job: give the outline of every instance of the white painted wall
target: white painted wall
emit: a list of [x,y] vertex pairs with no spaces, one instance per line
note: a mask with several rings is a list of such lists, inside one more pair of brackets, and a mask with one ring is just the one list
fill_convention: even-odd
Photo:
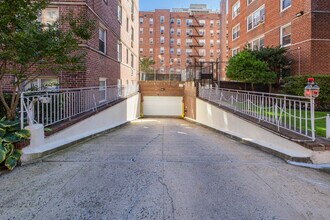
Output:
[[243,139],[277,151],[282,152],[293,157],[309,157],[312,155],[312,151],[305,148],[301,146],[296,143],[281,137],[254,124],[242,119],[235,115],[231,113],[225,111],[209,103],[197,98],[196,101],[196,122],[226,133],[230,134]]
[[81,139],[98,133],[118,126],[124,124],[128,122],[136,119],[140,117],[140,103],[141,97],[139,93],[113,106],[90,117],[69,127],[50,136],[45,138],[45,143],[39,146],[29,146],[23,149],[23,153],[22,160],[24,162],[35,159],[41,156],[45,152],[52,150],[56,148],[73,142]]
[[143,99],[143,114],[147,116],[156,116],[154,115],[163,116],[181,116],[182,114],[182,107],[183,97],[167,96],[144,96]]

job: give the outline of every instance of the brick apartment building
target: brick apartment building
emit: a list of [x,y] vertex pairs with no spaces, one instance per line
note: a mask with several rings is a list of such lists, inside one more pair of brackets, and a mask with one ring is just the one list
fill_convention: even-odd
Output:
[[[288,57],[292,60],[291,75],[316,74],[330,74],[330,31],[329,27],[330,17],[330,1],[326,0],[227,0],[221,0],[222,27],[227,26],[228,33],[222,32],[221,41],[227,41],[227,46],[224,42],[221,57],[221,62],[226,62],[228,58],[240,51],[246,46],[255,49],[267,46],[274,46],[281,45],[288,48]],[[225,65],[221,65],[221,72],[222,78],[225,79]]]
[[[115,0],[51,0],[49,5],[41,14],[40,21],[44,23],[52,23],[71,12],[76,15],[80,15],[85,16],[89,19],[96,21],[96,27],[92,39],[86,42],[81,45],[82,49],[86,51],[87,56],[83,61],[86,67],[86,71],[78,73],[69,73],[63,72],[58,75],[43,75],[39,77],[33,82],[25,86],[25,90],[32,87],[47,88],[49,84],[58,84],[63,88],[69,88],[116,85],[121,78],[121,83],[125,84],[138,81],[139,56],[138,41],[138,30],[134,27],[138,27],[138,0],[129,0],[125,1]],[[12,88],[13,77],[7,76],[3,81],[4,89],[8,90]]]
[[[139,41],[140,45],[140,57],[151,57],[155,62],[154,69],[156,73],[163,74],[184,74],[188,65],[194,62],[193,58],[198,62],[213,61],[217,61],[220,55],[220,16],[219,11],[209,10],[205,4],[193,4],[188,8],[175,8],[171,10],[163,10],[157,9],[151,12],[144,11],[140,12],[140,37]],[[193,39],[191,36],[197,34],[199,36]],[[191,47],[197,43],[198,47]],[[201,56],[192,56],[197,53]]]

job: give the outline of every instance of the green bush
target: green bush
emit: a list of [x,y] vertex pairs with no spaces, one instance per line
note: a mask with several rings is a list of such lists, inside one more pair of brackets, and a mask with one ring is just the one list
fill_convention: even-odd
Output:
[[283,78],[285,83],[282,89],[282,92],[287,94],[294,95],[303,96],[304,94],[304,89],[307,83],[307,79],[311,77],[315,79],[315,83],[320,87],[320,94],[316,101],[318,104],[318,109],[323,110],[330,110],[330,76],[328,75],[315,75],[313,76],[309,75],[306,75],[302,76],[295,76]]

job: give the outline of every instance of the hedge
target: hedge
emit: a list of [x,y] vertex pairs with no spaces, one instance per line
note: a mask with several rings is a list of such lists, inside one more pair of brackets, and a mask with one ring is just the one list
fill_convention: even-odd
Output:
[[302,96],[304,95],[304,89],[307,84],[307,80],[311,77],[315,79],[315,83],[320,87],[320,94],[318,98],[316,99],[316,103],[318,104],[317,108],[320,110],[330,110],[330,76],[328,75],[306,75],[302,76],[293,76],[284,78],[285,83],[282,89],[282,92],[286,94]]

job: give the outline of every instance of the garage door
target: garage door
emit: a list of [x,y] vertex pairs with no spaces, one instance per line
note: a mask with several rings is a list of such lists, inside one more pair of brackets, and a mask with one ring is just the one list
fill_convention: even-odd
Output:
[[143,101],[143,111],[144,115],[149,116],[155,115],[162,116],[181,116],[182,114],[182,103],[183,99],[182,97],[166,96],[144,96]]

